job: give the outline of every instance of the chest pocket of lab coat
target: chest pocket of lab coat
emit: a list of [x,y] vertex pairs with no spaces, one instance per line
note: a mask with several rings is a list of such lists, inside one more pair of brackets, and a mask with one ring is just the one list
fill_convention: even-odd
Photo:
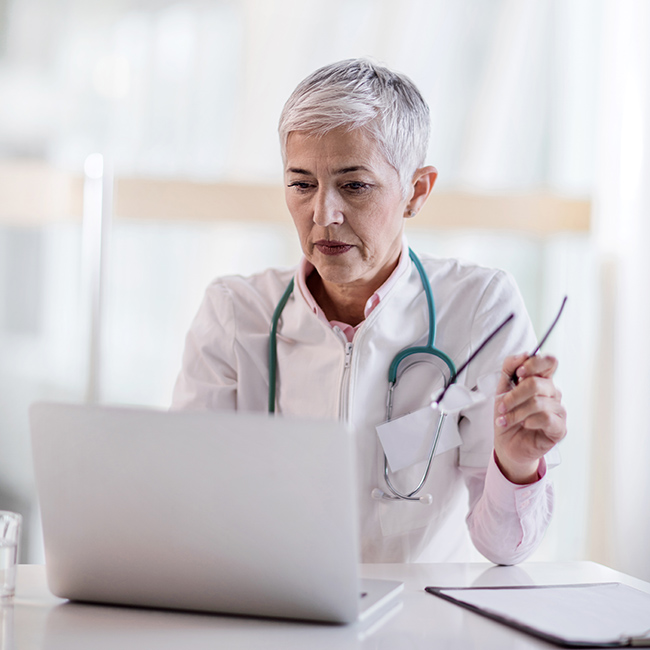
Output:
[[[458,450],[462,441],[458,426],[458,415],[450,415],[445,420],[427,481],[417,496],[431,494],[432,504],[426,504],[416,501],[382,499],[379,503],[379,516],[382,534],[386,536],[398,535],[413,530],[426,527],[445,517],[458,481],[461,480],[458,468]],[[421,480],[426,470],[427,454],[433,439],[437,415],[431,408],[424,407],[429,413],[431,421],[426,428],[427,436],[421,437],[426,449],[425,458],[389,474],[391,481],[396,489],[405,494],[415,489]],[[423,410],[383,425],[389,427],[394,423],[397,428],[400,424],[400,419],[415,422],[424,415]],[[379,485],[387,494],[391,494],[385,485],[383,477],[383,449],[380,443],[379,450],[381,472]]]

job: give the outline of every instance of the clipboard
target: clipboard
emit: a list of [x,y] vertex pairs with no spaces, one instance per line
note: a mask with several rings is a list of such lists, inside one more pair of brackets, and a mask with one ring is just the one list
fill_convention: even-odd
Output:
[[608,583],[532,586],[464,587],[425,587],[427,592],[457,605],[526,633],[566,648],[595,648],[650,647],[650,594],[620,583]]

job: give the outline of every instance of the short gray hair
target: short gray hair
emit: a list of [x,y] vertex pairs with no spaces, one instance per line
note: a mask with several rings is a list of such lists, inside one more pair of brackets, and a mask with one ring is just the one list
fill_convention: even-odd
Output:
[[280,116],[279,131],[283,161],[286,161],[286,146],[289,133],[299,131],[322,135],[336,128],[345,127],[350,130],[364,128],[376,141],[390,165],[397,170],[404,193],[408,189],[415,171],[424,165],[428,147],[430,125],[429,108],[414,83],[407,76],[392,71],[367,59],[349,59],[322,67],[310,75],[299,84],[287,101]]

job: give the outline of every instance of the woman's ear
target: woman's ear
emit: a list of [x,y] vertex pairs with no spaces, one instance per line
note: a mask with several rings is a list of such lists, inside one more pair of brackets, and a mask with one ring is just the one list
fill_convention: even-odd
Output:
[[405,217],[410,218],[416,215],[420,210],[426,201],[434,186],[438,173],[435,167],[431,166],[427,166],[418,169],[414,172],[412,183],[413,191],[410,199],[406,207]]

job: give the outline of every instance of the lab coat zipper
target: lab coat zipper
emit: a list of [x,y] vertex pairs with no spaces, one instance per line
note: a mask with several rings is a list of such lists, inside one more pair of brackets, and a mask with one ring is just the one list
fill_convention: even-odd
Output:
[[340,328],[335,327],[336,334],[343,340],[344,346],[344,363],[340,386],[339,411],[339,417],[342,421],[347,422],[349,418],[349,403],[350,381],[350,371],[353,348],[353,343],[348,341]]

